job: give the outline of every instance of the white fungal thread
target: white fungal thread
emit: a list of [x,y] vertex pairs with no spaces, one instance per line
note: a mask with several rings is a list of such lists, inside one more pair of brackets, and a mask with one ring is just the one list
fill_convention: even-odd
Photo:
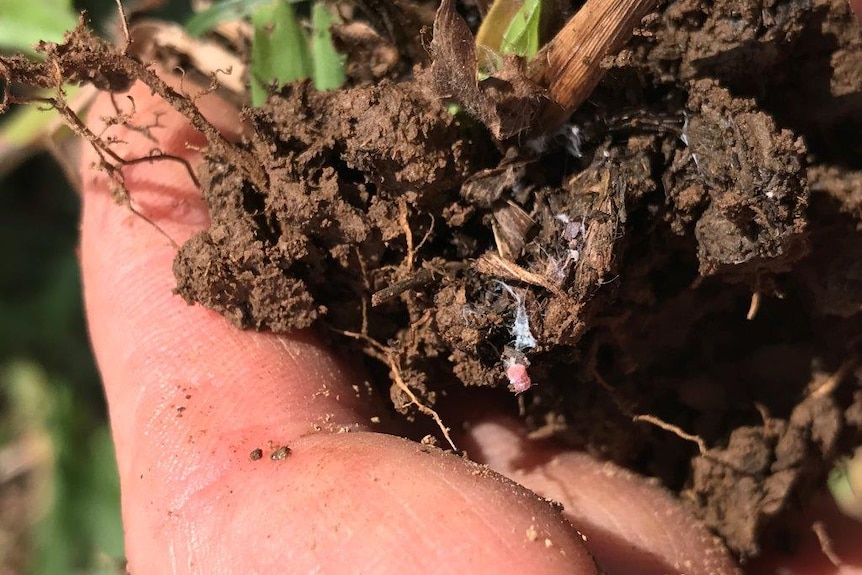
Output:
[[689,123],[689,115],[684,113],[684,121],[679,138],[687,148],[690,144],[689,141],[688,133]]
[[567,277],[567,269],[572,260],[570,252],[565,257],[560,259],[551,255],[547,255],[547,262],[544,275],[552,279],[558,284],[562,284]]
[[475,323],[475,318],[480,315],[478,311],[471,305],[467,304],[462,307],[461,311],[461,315],[463,322],[466,327],[472,327]]
[[577,242],[578,236],[585,236],[586,232],[585,219],[583,216],[580,222],[574,221],[565,213],[560,213],[555,215],[555,219],[565,224],[560,238],[565,241],[570,247]]
[[512,195],[516,196],[524,192],[525,188],[524,184],[520,181],[515,181],[511,187],[511,191]]
[[537,343],[531,331],[529,324],[529,317],[522,297],[512,288],[503,282],[498,280],[499,285],[515,300],[515,315],[513,323],[510,329],[510,334],[515,337],[511,344],[517,352],[522,352],[527,349],[532,349],[536,347]]
[[525,147],[531,152],[536,155],[544,154],[553,140],[557,141],[562,140],[563,145],[568,153],[572,156],[578,158],[582,158],[583,132],[579,126],[572,124],[566,124],[550,135],[542,135],[531,139],[526,142]]
[[545,134],[537,137],[530,139],[526,142],[525,147],[531,152],[536,155],[542,154],[547,150],[548,146],[548,138]]
[[565,142],[565,146],[568,153],[573,156],[579,158],[583,157],[581,147],[583,142],[581,129],[573,124],[565,126],[561,129]]
[[554,217],[563,224],[563,229],[560,235],[560,241],[565,245],[565,255],[559,258],[549,257],[549,262],[548,275],[561,282],[566,278],[566,271],[569,266],[578,262],[580,258],[581,245],[585,240],[587,230],[585,217],[581,218],[580,222],[573,220],[565,213],[558,213]]

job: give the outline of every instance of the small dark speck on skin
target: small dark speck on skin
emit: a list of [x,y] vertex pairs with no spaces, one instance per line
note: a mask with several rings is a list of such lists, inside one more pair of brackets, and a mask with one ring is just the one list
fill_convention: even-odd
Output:
[[270,455],[270,460],[277,461],[285,459],[291,452],[290,448],[286,446],[282,446],[273,451]]
[[259,448],[252,450],[251,452],[249,456],[249,457],[252,461],[256,461],[261,459],[263,455],[263,450]]

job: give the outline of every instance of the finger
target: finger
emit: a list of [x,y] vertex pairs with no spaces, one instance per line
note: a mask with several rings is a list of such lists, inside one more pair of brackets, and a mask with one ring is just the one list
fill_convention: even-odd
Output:
[[586,454],[562,450],[548,442],[529,440],[518,423],[503,417],[481,421],[470,426],[468,453],[491,468],[543,496],[564,504],[564,514],[584,536],[588,547],[600,566],[610,574],[638,573],[659,575],[670,572],[684,572],[688,575],[738,573],[737,568],[719,541],[692,517],[663,489],[609,462],[601,463]]
[[136,565],[147,565],[146,573],[164,572],[169,569],[154,569],[153,559],[164,553],[166,532],[172,565],[193,565],[199,568],[179,572],[246,573],[544,573],[577,574],[596,573],[592,560],[563,519],[532,493],[482,468],[415,443],[381,434],[354,433],[335,435],[315,434],[296,440],[284,461],[273,461],[266,457],[251,465],[229,450],[217,456],[232,459],[221,480],[195,492],[174,511],[151,525],[146,534],[154,534]]
[[[175,162],[130,165],[123,171],[133,207],[160,228],[112,202],[105,174],[84,168],[81,258],[91,338],[106,388],[120,472],[128,559],[132,572],[355,572],[358,565],[374,573],[398,570],[496,572],[517,566],[526,572],[592,573],[592,562],[568,525],[549,506],[528,492],[459,459],[383,435],[362,433],[382,411],[368,396],[361,381],[307,333],[285,337],[239,332],[220,316],[199,307],[190,307],[171,293],[173,248],[162,232],[180,243],[206,224],[206,211],[182,166]],[[130,158],[148,155],[157,140],[163,150],[195,161],[202,140],[174,113],[138,85],[131,93],[138,131],[110,127],[104,135],[119,139],[118,152]],[[114,115],[105,98],[96,106],[94,115]],[[91,151],[82,164],[87,167],[97,158]]]

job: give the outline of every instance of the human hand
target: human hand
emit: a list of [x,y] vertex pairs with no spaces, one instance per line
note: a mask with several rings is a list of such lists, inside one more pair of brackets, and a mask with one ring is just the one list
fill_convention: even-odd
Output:
[[[88,151],[82,160],[84,201],[81,256],[90,333],[105,385],[120,472],[127,557],[131,573],[596,573],[591,553],[607,573],[734,573],[737,568],[715,540],[664,491],[622,470],[549,444],[527,440],[516,424],[499,417],[476,421],[458,438],[472,458],[495,470],[396,436],[404,432],[393,423],[371,423],[386,412],[379,399],[366,393],[360,372],[320,345],[311,331],[285,336],[238,331],[219,315],[200,307],[190,307],[172,293],[175,283],[171,270],[175,248],[150,224],[112,201],[106,175],[90,167],[96,156]],[[205,205],[181,165],[165,161],[132,165],[123,170],[134,207],[179,243],[207,225]],[[195,161],[203,141],[177,114],[139,85],[131,93],[136,112],[133,125],[157,125],[151,131],[162,150]],[[145,156],[157,145],[143,133],[116,126],[104,133],[124,141],[114,148],[127,159]],[[238,126],[235,111],[209,95],[199,101],[217,127],[228,132]],[[99,134],[100,118],[116,114],[106,97],[90,113]],[[563,517],[535,492],[564,504]],[[826,561],[804,573],[830,573]],[[849,561],[852,545],[836,550]]]

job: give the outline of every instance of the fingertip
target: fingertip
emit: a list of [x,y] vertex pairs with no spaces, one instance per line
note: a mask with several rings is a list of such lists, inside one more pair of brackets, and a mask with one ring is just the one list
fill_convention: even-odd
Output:
[[738,569],[721,543],[690,515],[664,489],[609,462],[600,462],[583,453],[562,450],[547,442],[528,440],[519,423],[503,418],[474,423],[467,433],[477,457],[502,474],[522,484],[543,496],[564,504],[564,514],[585,537],[587,545],[601,567],[611,574],[641,573],[658,575],[668,572],[711,575],[739,573]]
[[[266,453],[258,460],[233,461],[227,474],[172,507],[156,503],[128,521],[134,530],[129,551],[130,568],[153,573],[170,572],[169,560],[178,565],[195,565],[198,572],[217,573],[235,572],[239,564],[244,572],[347,573],[546,573],[595,574],[593,561],[569,525],[550,506],[525,489],[481,467],[433,448],[386,435],[367,433],[305,436],[291,443],[289,455],[275,461]],[[163,564],[154,566],[152,558],[158,558]]]

